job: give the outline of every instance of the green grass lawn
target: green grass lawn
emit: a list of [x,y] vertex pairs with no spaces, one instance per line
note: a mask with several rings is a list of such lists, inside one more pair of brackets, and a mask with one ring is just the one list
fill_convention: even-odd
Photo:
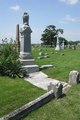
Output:
[[[55,51],[54,48],[42,48],[42,51],[39,51],[39,48],[34,48],[36,49],[32,51],[33,55],[37,65],[41,66],[42,65],[47,65],[49,64],[54,65],[55,68],[50,68],[45,70],[41,70],[51,78],[54,78],[59,80],[62,81],[68,82],[69,80],[69,75],[70,71],[74,70],[78,70],[76,71],[80,72],[80,49],[73,50],[71,49],[66,49],[58,51]],[[45,55],[45,53],[49,53],[50,58],[38,59],[36,58],[39,56],[39,52],[43,52]],[[61,55],[61,53],[64,53],[64,56]],[[51,52],[54,52],[54,54],[51,54]]]
[[[32,50],[32,53],[34,57],[36,64],[40,66],[43,65],[47,65],[51,64],[55,66],[55,68],[52,68],[41,70],[51,78],[57,79],[61,81],[68,82],[69,80],[69,75],[70,71],[75,70],[77,70],[80,74],[80,49],[73,50],[71,49],[66,49],[59,51],[55,52],[54,48],[42,48],[42,51],[39,51],[40,47],[36,48],[34,49],[36,50]],[[63,95],[62,98],[56,99],[51,100],[51,101],[38,109],[30,113],[24,120],[80,120],[80,83],[76,85],[72,85],[72,86],[68,91],[68,92]],[[12,79],[8,77],[0,77],[0,117],[1,117],[9,113],[27,103],[35,99],[45,93],[47,92],[43,90],[34,86],[27,82],[22,79],[16,78],[17,79]],[[48,53],[49,53],[50,57],[51,58],[37,59],[38,56],[39,58],[39,52]],[[61,56],[61,53],[64,53],[64,56]],[[51,52],[54,52],[54,54],[51,54]]]
[[45,93],[47,92],[39,88],[34,86],[28,82],[23,80],[24,79],[17,78],[13,79],[8,77],[0,77],[0,117],[1,117],[8,114],[16,109],[17,109],[28,103],[33,100],[42,95]]

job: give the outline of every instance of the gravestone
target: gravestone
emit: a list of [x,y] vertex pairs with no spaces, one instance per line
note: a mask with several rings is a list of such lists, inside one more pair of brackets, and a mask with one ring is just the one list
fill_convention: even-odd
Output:
[[49,58],[51,56],[47,55],[49,56],[44,56],[45,58]]
[[37,59],[43,59],[45,57],[37,57]]
[[34,72],[39,70],[39,68],[36,64],[35,66],[35,59],[34,61],[33,56],[31,52],[31,35],[32,31],[29,25],[29,16],[27,12],[24,12],[22,19],[23,17],[23,24],[20,30],[21,36],[21,44],[20,49],[21,47],[20,52],[20,61],[24,64],[23,68],[27,68],[29,72]]
[[39,49],[39,51],[42,51],[42,49]]
[[51,65],[42,65],[40,68],[42,69],[53,68],[55,66]]
[[77,84],[79,81],[79,72],[74,70],[72,71],[70,71],[69,78],[69,83],[72,84]]
[[80,50],[80,43],[77,44],[79,45],[77,45]]
[[44,53],[42,52],[40,52],[39,55],[44,55]]
[[58,35],[54,36],[57,37],[57,41],[55,50],[61,50],[61,48],[59,42],[59,36]]
[[72,45],[72,49],[75,50],[76,49],[75,45]]
[[48,55],[50,53],[45,53],[45,55]]
[[53,54],[53,52],[50,53]]
[[61,97],[62,93],[62,90],[63,86],[61,82],[59,82],[55,84],[51,83],[47,86],[48,91],[53,90],[54,94],[54,95],[57,99]]
[[65,45],[64,42],[65,42],[64,39],[61,47],[63,49],[65,49]]
[[68,50],[70,47],[69,43],[67,46]]

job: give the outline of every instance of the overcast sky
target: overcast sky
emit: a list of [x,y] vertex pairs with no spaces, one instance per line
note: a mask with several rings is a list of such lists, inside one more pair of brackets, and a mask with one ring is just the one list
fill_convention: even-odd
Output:
[[32,31],[31,38],[31,43],[41,43],[41,35],[45,29],[47,25],[55,25],[57,30],[60,28],[64,30],[64,31],[63,35],[59,34],[59,36],[61,36],[68,40],[69,41],[75,41],[80,40],[80,0],[0,0],[0,44],[3,37],[3,40],[5,37],[9,39],[10,38],[12,37],[15,41],[16,35],[16,24],[19,24],[21,28],[21,26],[23,23],[22,16],[25,11],[28,12],[29,16],[29,25],[33,32]]

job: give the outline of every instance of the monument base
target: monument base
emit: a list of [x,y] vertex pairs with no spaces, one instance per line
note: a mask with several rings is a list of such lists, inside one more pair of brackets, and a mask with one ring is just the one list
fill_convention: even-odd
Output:
[[35,65],[35,60],[33,59],[20,59],[20,60],[23,64],[24,65]]
[[23,59],[33,59],[33,56],[31,52],[20,52],[20,58]]
[[61,50],[61,47],[60,46],[56,46],[55,50]]
[[20,60],[23,64],[22,68],[23,66],[23,68],[27,68],[29,74],[30,71],[31,72],[35,72],[39,71],[39,66],[37,65],[35,65],[35,60],[33,59],[20,59]]

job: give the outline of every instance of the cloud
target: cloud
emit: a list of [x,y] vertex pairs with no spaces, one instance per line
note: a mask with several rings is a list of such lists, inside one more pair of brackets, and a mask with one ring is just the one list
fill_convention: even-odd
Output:
[[76,21],[80,21],[80,18],[79,17],[73,18],[69,16],[71,15],[66,15],[66,18],[65,16],[64,20],[73,21],[73,22]]
[[61,23],[68,24],[70,22],[60,21],[58,22]]
[[58,1],[65,2],[66,2],[66,0],[60,0]]
[[68,5],[69,4],[73,4],[72,5],[77,3],[79,1],[77,0],[67,0]]
[[60,0],[58,1],[65,2],[67,4],[71,4],[72,5],[76,4],[78,1],[79,0]]
[[61,34],[61,37],[63,37],[69,41],[75,41],[80,40],[80,30],[78,29],[79,30],[76,29],[74,30],[65,30],[63,34]]
[[17,10],[21,9],[20,8],[20,7],[16,5],[15,7],[10,7],[10,9]]

